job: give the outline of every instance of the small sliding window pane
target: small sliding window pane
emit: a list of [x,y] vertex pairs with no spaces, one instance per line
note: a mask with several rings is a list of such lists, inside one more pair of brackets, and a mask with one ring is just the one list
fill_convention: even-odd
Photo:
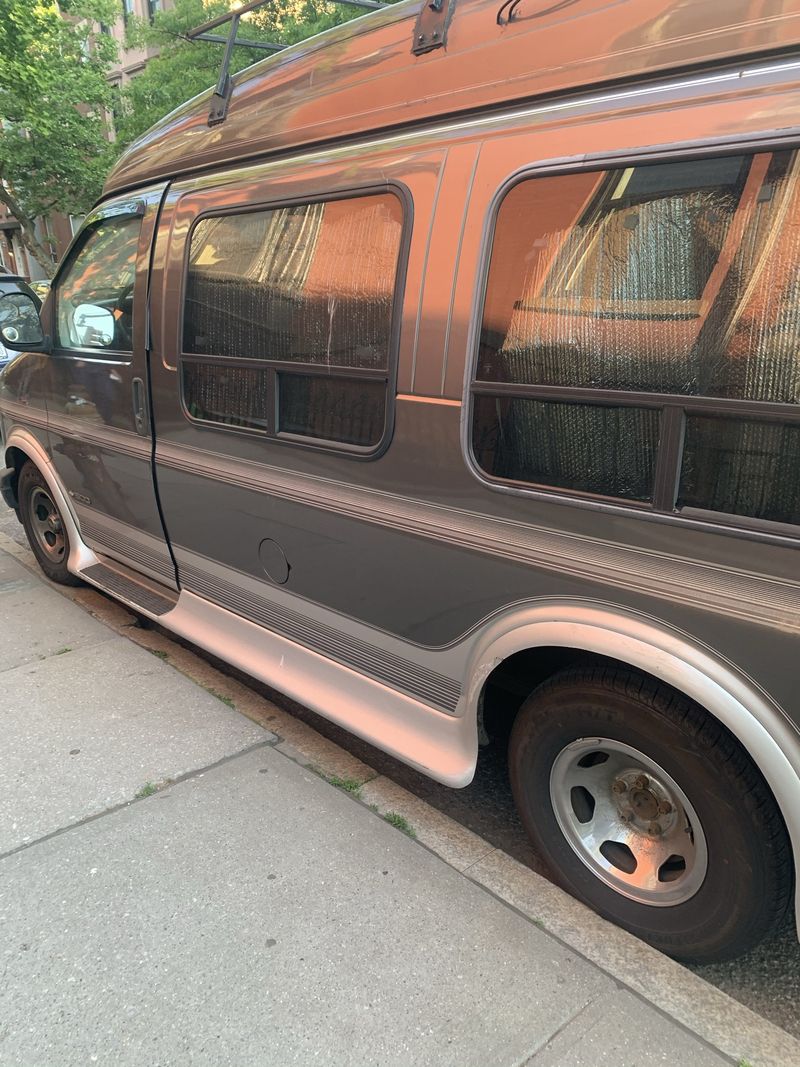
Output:
[[689,507],[783,523],[800,524],[800,425],[707,416],[691,417],[687,419],[686,436],[678,502],[678,507]]
[[384,382],[357,381],[339,378],[325,378],[313,375],[279,374],[279,432],[294,434],[366,447],[378,444],[384,433],[386,386]]
[[269,372],[265,370],[239,367],[184,362],[182,368],[184,403],[189,415],[196,419],[232,426],[263,430],[268,428],[269,396]]
[[652,501],[660,418],[659,411],[649,409],[552,402],[526,399],[476,396],[474,400],[473,449],[479,466],[491,477],[642,502]]
[[394,194],[378,194],[203,219],[195,226],[191,242],[184,317],[184,352],[217,356],[383,370],[388,369],[394,296],[402,232],[402,204]]

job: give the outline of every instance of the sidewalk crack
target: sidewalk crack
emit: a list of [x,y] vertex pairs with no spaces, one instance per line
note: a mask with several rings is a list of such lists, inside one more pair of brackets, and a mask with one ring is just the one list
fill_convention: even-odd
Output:
[[[126,800],[51,831],[31,841],[25,842],[0,854],[0,862],[27,850],[125,809],[148,800],[150,796],[134,796],[130,800]],[[278,742],[273,736],[206,765],[184,773],[170,780],[167,789],[175,786],[214,770],[219,767],[264,748],[274,748]],[[157,792],[164,793],[163,788]]]

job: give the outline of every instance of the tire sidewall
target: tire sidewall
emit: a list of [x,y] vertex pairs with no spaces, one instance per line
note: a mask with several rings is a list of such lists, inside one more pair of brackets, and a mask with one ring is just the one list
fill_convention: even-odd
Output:
[[[47,577],[58,583],[70,582],[73,578],[68,568],[70,549],[69,535],[60,509],[47,482],[33,463],[27,462],[21,471],[18,483],[18,499],[21,519],[30,546],[40,567]],[[57,509],[61,519],[65,543],[65,552],[63,560],[59,563],[54,562],[42,551],[32,527],[30,510],[32,493],[40,487],[50,498]]]
[[[595,686],[575,687],[528,700],[519,713],[510,741],[510,775],[516,803],[525,827],[559,883],[594,910],[671,955],[685,960],[720,959],[738,952],[734,945],[758,938],[754,933],[765,897],[772,892],[768,843],[759,837],[752,806],[721,761],[717,761],[684,730],[642,702]],[[701,887],[688,901],[670,906],[652,906],[633,901],[602,882],[578,856],[558,825],[550,793],[550,773],[555,759],[567,745],[583,737],[595,736],[620,742],[640,750],[674,778],[696,810],[708,846],[708,869]]]

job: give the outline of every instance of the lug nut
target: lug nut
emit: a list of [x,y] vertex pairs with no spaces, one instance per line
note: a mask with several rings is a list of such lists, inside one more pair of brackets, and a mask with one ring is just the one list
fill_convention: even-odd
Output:
[[673,809],[671,803],[666,800],[661,800],[658,806],[658,810],[660,814],[667,814],[671,813]]
[[619,779],[614,781],[612,785],[612,791],[618,795],[627,792],[627,784],[623,780]]
[[636,789],[642,790],[648,787],[648,778],[644,775],[638,775],[633,784]]

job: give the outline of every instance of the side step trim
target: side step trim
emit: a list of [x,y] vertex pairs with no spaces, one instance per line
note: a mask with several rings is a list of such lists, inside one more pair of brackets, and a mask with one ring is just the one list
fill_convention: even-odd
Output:
[[80,577],[124,602],[148,615],[158,617],[165,615],[174,608],[177,602],[177,595],[165,587],[162,592],[158,592],[148,586],[129,578],[115,569],[103,563],[96,563],[81,571]]

